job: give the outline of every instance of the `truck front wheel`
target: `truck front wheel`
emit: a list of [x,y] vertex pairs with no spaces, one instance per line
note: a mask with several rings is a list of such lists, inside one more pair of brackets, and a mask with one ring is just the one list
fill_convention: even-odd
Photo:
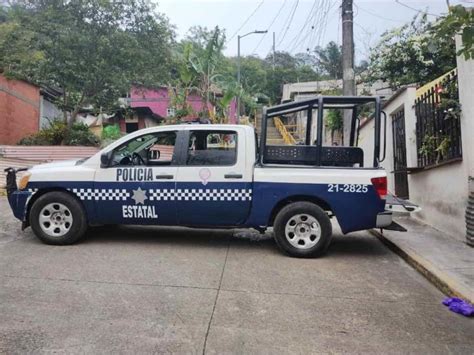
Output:
[[66,245],[74,243],[80,239],[84,234],[87,228],[87,220],[83,207],[79,201],[65,192],[53,191],[45,194],[37,199],[32,206],[29,215],[30,224],[36,236],[45,243],[56,245]]
[[318,206],[309,202],[296,202],[282,208],[277,215],[274,222],[274,236],[277,244],[282,251],[291,256],[306,258],[321,256],[328,248],[332,237],[332,228],[330,220],[326,213]]

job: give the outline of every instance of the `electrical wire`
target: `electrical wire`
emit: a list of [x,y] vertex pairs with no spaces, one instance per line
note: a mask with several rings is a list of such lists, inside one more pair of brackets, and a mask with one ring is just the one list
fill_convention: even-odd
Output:
[[268,32],[276,20],[279,16],[287,1],[288,0],[284,0],[283,4],[282,5],[279,9],[277,13],[274,17],[269,25],[266,29],[267,33],[266,32],[263,36],[262,35],[260,40],[252,52],[253,53],[255,53],[265,38],[268,33]]
[[337,3],[338,2],[333,2],[332,5],[330,1],[328,1],[326,6],[328,7],[322,16],[322,18],[321,25],[320,25],[317,37],[317,40],[315,41],[313,47],[317,47],[321,46],[323,40],[324,40],[326,33],[328,22],[329,17],[328,15],[331,10]]
[[[288,20],[288,25],[285,29],[285,31],[283,35],[279,41],[277,45],[278,46],[282,43],[285,38],[287,33],[290,28],[296,11],[298,7],[299,1],[300,0],[296,0],[295,6],[294,7],[289,17],[288,16],[289,22]],[[286,20],[283,27],[285,27],[287,21]]]
[[[301,42],[300,38],[309,21],[311,21],[314,16],[317,14],[313,11],[315,11],[316,5],[318,0],[315,0],[305,21],[299,32],[293,39],[292,41],[293,45],[289,51],[291,53],[299,46]],[[304,37],[304,39],[306,39],[309,32]]]
[[233,34],[226,42],[230,42],[238,33],[247,23],[253,16],[263,4],[265,0],[262,0],[257,6],[254,10],[247,18],[242,24]]
[[[301,40],[298,41],[295,36],[296,41],[295,41],[293,46],[290,50],[290,52],[294,52],[296,49],[300,48],[301,44],[308,43],[307,48],[308,50],[312,43],[314,43],[317,37],[317,42],[319,43],[321,39],[321,36],[327,25],[327,15],[330,10],[334,4],[334,2],[332,6],[327,0],[322,0],[318,7],[316,7],[316,0],[311,10],[310,15],[307,19],[301,30],[300,36],[307,24],[314,18],[313,24],[308,30]],[[305,41],[309,38],[309,41]]]
[[412,7],[403,3],[399,0],[395,0],[396,3],[407,8],[417,12],[420,13],[424,13],[428,15],[433,16],[437,18],[441,16],[434,14],[433,14],[426,11],[423,11]]
[[[311,42],[313,44],[321,30],[322,25],[323,13],[324,9],[323,11],[318,11],[315,17],[310,29],[310,33],[308,37],[308,40],[302,45],[306,44],[303,48],[309,49]],[[318,6],[321,8],[325,8],[327,2],[326,0],[322,0],[321,4]]]
[[382,16],[376,14],[366,9],[365,9],[359,5],[358,5],[355,3],[354,2],[355,7],[360,10],[361,10],[366,13],[378,18],[381,19],[393,22],[401,23],[405,23],[405,21],[392,19]]

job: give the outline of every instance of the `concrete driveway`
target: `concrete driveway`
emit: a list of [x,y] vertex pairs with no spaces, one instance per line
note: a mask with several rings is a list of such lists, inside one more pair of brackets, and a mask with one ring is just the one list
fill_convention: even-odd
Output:
[[474,348],[474,321],[452,313],[440,304],[444,295],[367,232],[345,236],[336,234],[328,255],[320,259],[306,260],[289,258],[281,255],[271,237],[240,231],[197,231],[179,228],[127,227],[90,230],[85,241],[77,245],[58,247],[41,244],[29,229],[21,233],[20,223],[13,219],[5,198],[0,198],[0,353],[66,352],[71,353],[305,353],[363,352],[471,353]]

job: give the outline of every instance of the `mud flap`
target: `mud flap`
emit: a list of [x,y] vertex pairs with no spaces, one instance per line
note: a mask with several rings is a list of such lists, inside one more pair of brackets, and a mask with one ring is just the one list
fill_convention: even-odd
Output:
[[403,232],[407,232],[407,229],[401,225],[393,221],[392,222],[391,224],[387,226],[382,228],[382,229],[396,231]]

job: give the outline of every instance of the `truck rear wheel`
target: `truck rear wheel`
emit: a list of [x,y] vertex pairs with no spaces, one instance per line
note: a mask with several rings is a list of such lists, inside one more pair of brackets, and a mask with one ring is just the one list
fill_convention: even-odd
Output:
[[37,199],[34,203],[29,213],[30,224],[36,236],[45,243],[56,245],[67,245],[77,242],[84,234],[87,228],[87,219],[83,207],[79,201],[65,192],[54,191],[45,194]]
[[308,258],[320,256],[326,251],[329,246],[332,235],[332,226],[329,218],[325,212],[318,206],[309,202],[296,202],[282,208],[274,220],[274,236],[277,244],[282,251],[291,256],[296,257]]

